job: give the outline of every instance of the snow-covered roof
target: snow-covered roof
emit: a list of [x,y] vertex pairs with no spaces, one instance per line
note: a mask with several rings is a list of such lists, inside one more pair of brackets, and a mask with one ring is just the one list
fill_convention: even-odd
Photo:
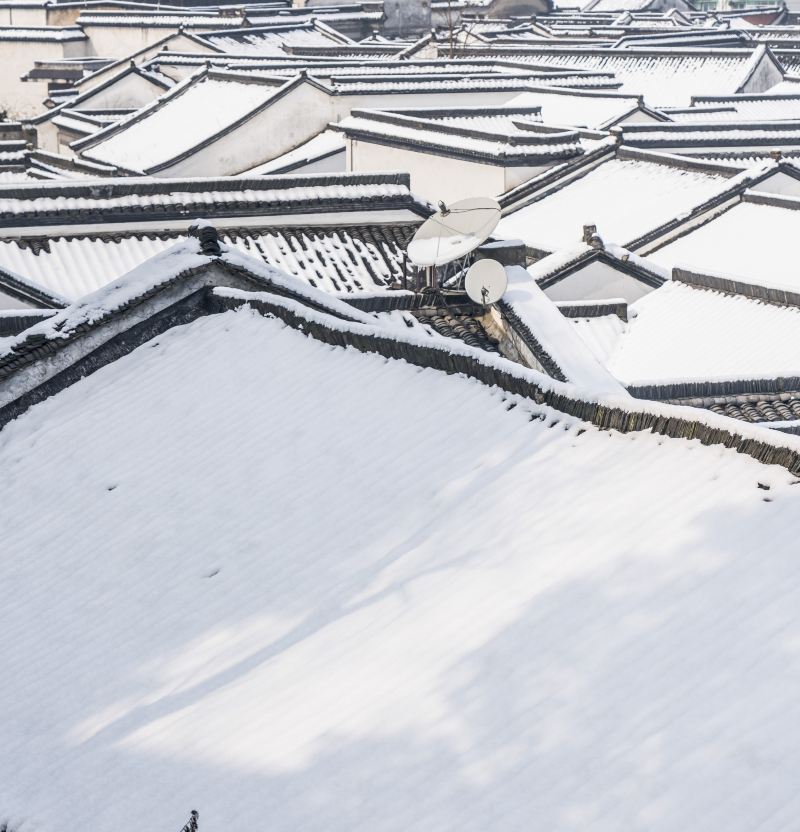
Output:
[[206,31],[227,28],[239,28],[242,24],[242,17],[228,18],[221,16],[200,14],[189,12],[179,14],[152,14],[140,15],[127,13],[121,14],[97,12],[82,13],[77,20],[78,25],[91,27],[96,26],[152,28],[174,28],[201,29]]
[[800,93],[776,95],[768,94],[757,95],[713,96],[696,96],[693,101],[693,107],[700,109],[705,108],[730,108],[735,114],[735,119],[729,116],[729,120],[762,122],[800,119]]
[[800,199],[789,197],[762,197],[752,194],[712,220],[689,232],[649,255],[650,259],[668,268],[679,266],[696,272],[740,278],[747,282],[759,285],[800,291],[800,275],[797,268],[797,238],[800,231]]
[[595,73],[564,71],[521,75],[516,77],[499,73],[485,77],[471,76],[418,78],[412,75],[407,78],[399,77],[395,79],[380,77],[365,79],[345,75],[337,76],[332,80],[321,81],[338,94],[393,93],[435,91],[457,91],[472,92],[509,90],[522,92],[543,86],[579,88],[615,89],[618,85],[611,73]]
[[714,382],[724,380],[769,379],[800,376],[800,308],[776,305],[755,299],[696,287],[676,281],[670,281],[638,300],[629,310],[633,312],[625,332],[619,339],[607,365],[611,372],[627,385],[666,384],[685,381]]
[[[313,228],[308,226],[220,230],[223,241],[261,261],[316,287],[332,293],[384,292],[402,276],[404,250],[416,227],[411,224],[376,224]],[[0,267],[51,293],[75,300],[117,279],[155,255],[173,246],[183,235],[177,231],[172,233],[98,234],[83,236],[56,237],[44,240],[0,240]]]
[[319,27],[311,23],[301,23],[291,26],[242,29],[233,32],[205,34],[204,38],[214,47],[226,53],[242,55],[268,56],[286,54],[287,50],[293,47],[322,47],[350,43],[348,39]]
[[303,224],[330,223],[330,214],[337,214],[342,225],[355,224],[348,214],[368,210],[376,220],[381,212],[402,210],[411,211],[405,218],[411,221],[427,213],[427,208],[409,193],[409,175],[396,173],[360,174],[339,174],[204,178],[200,177],[152,179],[135,177],[97,179],[71,183],[41,183],[35,186],[19,186],[0,189],[0,226],[6,239],[13,235],[10,228],[33,230],[39,236],[45,228],[90,227],[108,232],[118,226],[144,228],[150,223],[158,223],[157,230],[163,230],[177,220],[184,229],[187,222],[200,215],[217,219],[225,217],[260,218],[277,215],[303,215]]
[[244,122],[262,109],[280,88],[275,81],[245,81],[241,78],[206,74],[198,78],[192,76],[143,110],[111,127],[105,139],[96,136],[90,149],[83,151],[87,158],[136,172],[147,172],[161,167]]
[[522,239],[531,247],[547,252],[573,246],[581,240],[583,225],[596,224],[600,236],[605,240],[627,246],[650,231],[683,215],[731,187],[730,175],[718,170],[687,167],[637,157],[631,158],[612,158],[594,167],[581,176],[544,190],[541,198],[503,217],[496,233],[507,239]]
[[509,107],[541,106],[541,120],[547,124],[566,125],[596,129],[605,127],[629,115],[642,106],[641,100],[634,96],[606,95],[599,93],[580,93],[569,90],[558,91],[539,90],[520,94],[508,102]]
[[622,143],[628,146],[663,149],[669,149],[675,152],[718,152],[724,150],[751,150],[757,147],[774,148],[800,148],[800,120],[782,120],[771,122],[739,122],[735,115],[723,122],[679,124],[632,124],[621,127]]
[[[762,61],[775,61],[761,46],[756,51],[736,49],[704,50],[680,49],[583,49],[543,48],[530,52],[517,52],[512,59],[536,65],[610,72],[622,83],[621,92],[643,96],[650,107],[689,106],[692,96],[736,94]],[[773,71],[778,75],[777,64]]]
[[142,828],[179,828],[194,807],[208,827],[302,829],[529,829],[532,817],[546,828],[633,827],[644,818],[653,832],[704,826],[744,832],[794,813],[800,660],[792,647],[800,596],[795,578],[800,493],[789,474],[727,449],[640,432],[620,435],[469,379],[326,344],[246,308],[177,327],[34,408],[3,430],[0,521],[10,565],[0,587],[4,692],[0,768],[8,824],[42,830],[123,827],[134,815]]
[[539,109],[526,110],[519,108],[503,113],[490,124],[485,125],[485,118],[498,112],[493,109],[484,114],[479,110],[474,112],[481,120],[478,125],[472,124],[464,112],[455,111],[450,119],[432,115],[421,115],[422,111],[395,111],[353,110],[351,115],[333,126],[347,135],[360,141],[413,148],[416,152],[432,151],[443,154],[506,165],[528,166],[576,157],[583,153],[578,131],[568,128],[555,132],[541,128],[538,124]]
[[622,387],[599,362],[576,333],[570,322],[544,294],[530,274],[521,266],[506,269],[509,283],[508,288],[503,297],[502,308],[511,310],[518,320],[536,339],[541,347],[554,362],[565,379],[579,386],[582,390],[613,395],[625,395]]
[[0,27],[0,41],[69,41],[86,40],[88,36],[78,27]]

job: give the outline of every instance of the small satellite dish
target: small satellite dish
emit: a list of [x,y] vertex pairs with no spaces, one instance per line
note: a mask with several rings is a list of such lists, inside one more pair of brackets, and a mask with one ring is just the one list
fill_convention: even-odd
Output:
[[409,259],[418,266],[439,266],[453,261],[465,256],[483,243],[494,230],[500,220],[501,212],[500,205],[492,198],[471,198],[456,202],[448,206],[440,202],[438,211],[427,220],[418,230],[407,249]]
[[467,272],[465,279],[465,290],[472,301],[479,304],[488,305],[496,302],[501,299],[507,289],[507,276],[504,268],[499,262],[489,259],[483,259],[474,263]]

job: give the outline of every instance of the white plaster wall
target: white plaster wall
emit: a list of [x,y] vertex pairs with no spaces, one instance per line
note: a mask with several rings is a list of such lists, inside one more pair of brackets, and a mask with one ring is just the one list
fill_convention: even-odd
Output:
[[63,42],[63,58],[75,58],[84,57],[90,55],[91,44],[85,40],[73,40]]
[[[138,26],[84,25],[84,30],[91,42],[93,50],[92,54],[104,57],[115,58],[123,58],[155,43],[170,34],[170,28]],[[177,27],[171,31],[178,32]]]
[[554,164],[534,167],[532,166],[510,167],[505,168],[504,192],[516,187],[538,175],[557,163],[553,162]]
[[639,109],[615,123],[615,126],[630,124],[653,123],[663,123],[662,121]]
[[[2,72],[0,76],[0,110],[6,110],[9,116],[14,119],[29,118],[45,110],[43,102],[47,94],[47,83],[38,81],[30,82],[22,82],[20,78],[32,69],[36,61],[59,60],[65,58],[65,44],[58,41],[40,41],[32,40],[0,42],[0,49]],[[79,41],[71,45],[73,49],[78,49],[81,56],[86,43]]]
[[742,87],[741,92],[750,93],[756,93],[765,92],[783,80],[783,75],[780,71],[768,57],[764,56],[756,69],[746,83]]
[[348,142],[349,171],[360,173],[387,171],[407,171],[411,178],[411,190],[416,194],[435,202],[439,200],[450,201],[477,196],[497,196],[505,190],[505,172],[502,167],[475,163],[401,148],[388,147],[351,138]]
[[53,123],[51,119],[41,124],[36,125],[37,140],[37,147],[43,150],[55,153],[59,152],[59,132],[57,127]]
[[767,193],[797,197],[800,196],[800,181],[791,177],[780,171],[773,174],[763,181],[751,187],[750,190]]
[[291,173],[304,174],[333,173],[342,173],[347,171],[346,158],[346,154],[344,150],[320,160],[314,161],[294,169]]
[[[135,58],[137,65],[141,65],[150,58],[158,54],[167,47],[170,51],[203,54],[211,54],[213,50],[204,48],[190,40],[181,34],[177,34],[167,42],[159,46],[153,46],[144,50]],[[101,85],[128,67],[126,61],[124,65],[114,64],[97,73],[89,80],[82,80],[75,85],[81,94],[89,89]],[[190,68],[186,74],[196,71],[197,66]],[[182,74],[181,79],[186,76]]]
[[36,24],[39,25],[56,26],[61,27],[74,25],[77,19],[83,10],[79,7],[66,8],[60,7],[57,4],[53,3],[46,7],[46,24]]
[[33,304],[26,302],[10,296],[3,292],[0,292],[0,309],[4,310],[9,309],[26,309],[35,308]]
[[105,88],[89,95],[80,105],[80,110],[111,109],[138,109],[150,103],[167,91],[147,79],[135,74],[131,73]]
[[48,25],[53,25],[47,23],[47,14],[44,6],[32,8],[15,8],[7,6],[0,6],[0,25],[5,26],[30,27],[42,27]]
[[591,300],[603,300],[615,298],[622,298],[631,303],[654,289],[604,263],[593,262],[543,291],[553,302]]

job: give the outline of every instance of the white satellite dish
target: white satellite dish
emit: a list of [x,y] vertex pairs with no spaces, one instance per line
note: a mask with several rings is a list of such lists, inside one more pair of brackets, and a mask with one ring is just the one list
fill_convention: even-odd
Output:
[[418,230],[408,247],[407,251],[410,261],[419,266],[439,266],[453,261],[465,256],[483,243],[494,230],[500,220],[501,212],[500,205],[492,198],[471,198],[456,202],[448,206],[441,203],[438,211],[427,220]]
[[465,279],[465,290],[472,301],[482,305],[488,305],[496,302],[501,299],[507,289],[507,277],[505,269],[499,262],[489,259],[483,259],[474,263],[467,272]]

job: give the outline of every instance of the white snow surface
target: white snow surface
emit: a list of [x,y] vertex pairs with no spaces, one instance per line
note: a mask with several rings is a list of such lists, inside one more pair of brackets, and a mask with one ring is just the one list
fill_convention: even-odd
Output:
[[580,337],[601,364],[608,366],[620,339],[626,329],[628,324],[620,319],[616,314],[591,317],[570,319]]
[[697,288],[675,281],[670,281],[637,301],[631,308],[635,314],[616,344],[607,365],[613,374],[626,384],[647,383],[666,383],[685,380],[704,381],[771,378],[800,375],[800,308],[774,305],[750,298]]
[[545,124],[566,125],[596,129],[622,118],[638,107],[639,101],[637,97],[603,96],[583,96],[538,91],[522,93],[507,103],[509,107],[542,106],[541,119]]
[[[709,222],[676,239],[666,246],[648,255],[650,259],[666,268],[684,267],[696,272],[740,279],[749,283],[800,292],[800,275],[796,266],[796,242],[800,229],[800,200],[787,199],[787,207],[742,201]],[[788,207],[793,201],[799,207]]]
[[[647,104],[652,107],[688,107],[693,96],[730,95],[738,91],[763,58],[762,50],[702,49],[674,49],[658,51],[643,48],[624,50],[594,50],[566,49],[515,56],[515,60],[543,66],[588,70],[613,73],[622,85],[618,92],[634,95],[643,95]],[[772,89],[782,94],[788,91],[780,83]],[[789,91],[798,92],[796,86]]]
[[497,235],[506,238],[520,238],[529,245],[550,252],[563,248],[572,248],[581,240],[584,224],[595,224],[602,238],[624,245],[702,204],[715,195],[730,188],[735,182],[719,173],[691,170],[639,159],[612,159],[598,166],[549,195],[505,216],[497,227]]
[[[602,432],[532,404],[462,378],[323,344],[245,309],[175,329],[30,410],[0,433],[4,576],[0,584],[2,684],[0,816],[16,830],[178,828],[195,807],[206,830],[531,830],[697,829],[776,832],[790,827],[800,810],[795,774],[800,764],[800,589],[796,563],[800,491],[787,473],[726,450],[651,435]],[[421,412],[447,414],[419,429]]]

